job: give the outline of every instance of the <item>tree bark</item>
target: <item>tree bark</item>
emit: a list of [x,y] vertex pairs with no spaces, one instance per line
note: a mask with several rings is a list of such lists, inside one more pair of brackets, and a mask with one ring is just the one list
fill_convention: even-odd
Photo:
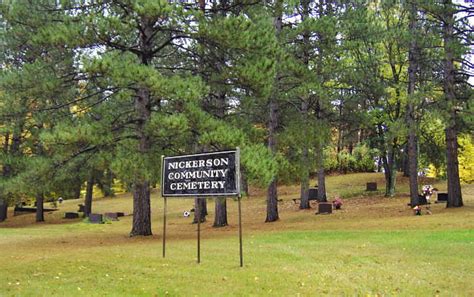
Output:
[[[0,222],[1,222],[7,219],[8,209],[8,199],[2,198],[0,198]],[[7,156],[9,147],[9,143],[10,133],[6,132],[4,143],[3,152],[5,156]],[[2,174],[3,178],[8,177],[9,173],[7,169],[5,163],[2,169]],[[1,192],[0,195],[4,196],[4,197],[8,195],[7,193]]]
[[223,227],[228,225],[227,217],[226,198],[224,197],[217,197],[219,198],[215,198],[215,214],[213,227]]
[[92,202],[93,194],[94,178],[92,174],[91,175],[88,179],[86,187],[85,201],[84,204],[84,217],[89,217],[89,216],[92,212]]
[[[310,169],[309,162],[309,150],[305,140],[303,138],[302,143],[303,144],[302,151],[301,162],[302,169],[300,199],[301,197],[300,205],[300,209],[310,209],[309,196],[309,173]],[[306,130],[308,118],[309,105],[307,96],[303,96],[301,104],[301,114],[303,126],[302,128],[303,134],[302,137],[307,137],[307,133],[303,132]],[[307,29],[303,33],[303,63],[307,69],[309,65],[310,36],[310,35]],[[301,0],[302,8],[302,13],[301,17],[303,22],[309,18],[309,0]]]
[[300,196],[301,198],[300,209],[308,209],[310,208],[309,197],[309,176],[308,172],[305,167],[303,174],[301,183]]
[[[133,196],[133,225],[129,236],[135,236],[140,235],[145,236],[152,235],[151,226],[150,191],[150,182],[143,177],[139,177],[134,183]],[[145,156],[149,154],[151,143],[146,131],[146,126],[150,119],[151,111],[151,97],[149,89],[145,86],[139,86],[136,92],[135,101],[135,108],[138,118],[136,129],[138,140],[138,151],[140,155]],[[140,52],[141,63],[145,65],[150,65],[153,56],[152,47],[153,31],[154,21],[144,16],[140,19],[140,44],[141,54]]]
[[409,47],[408,87],[408,100],[407,109],[408,131],[408,150],[407,154],[408,158],[408,170],[410,193],[410,197],[411,205],[414,206],[418,204],[418,159],[417,136],[417,123],[415,113],[415,97],[416,70],[418,67],[417,54],[416,29],[416,19],[417,11],[416,2],[412,2],[410,6],[410,13],[409,28],[411,35],[411,39]]
[[267,191],[267,214],[265,222],[273,222],[279,220],[277,193],[277,183],[275,179],[274,181],[272,181]]
[[395,195],[396,177],[397,168],[396,167],[396,161],[395,148],[393,144],[391,148],[387,153],[387,155],[382,157],[383,163],[385,180],[386,184],[385,197],[392,197]]
[[132,230],[130,234],[130,237],[140,235],[145,236],[152,235],[151,224],[150,198],[150,187],[148,181],[137,183],[134,185],[133,196],[133,223]]
[[447,171],[448,196],[447,207],[459,207],[463,206],[462,194],[461,189],[459,173],[458,148],[457,137],[457,129],[456,125],[457,120],[456,107],[454,58],[455,58],[454,48],[454,8],[451,0],[444,0],[444,21],[443,32],[445,59],[444,60],[444,92],[447,108],[449,112],[447,128],[445,129],[446,141]]
[[[191,223],[196,224],[198,223],[198,214],[200,217],[200,221],[201,223],[206,221],[206,215],[208,214],[207,209],[207,200],[204,198],[195,198],[195,209],[193,222]],[[199,209],[200,211],[198,212],[197,210]]]
[[[267,216],[265,222],[271,222],[279,220],[278,209],[278,204],[277,181],[277,177],[275,176],[269,186],[267,192]],[[268,128],[269,133],[268,138],[268,147],[272,154],[276,155],[277,150],[276,131],[278,123],[278,105],[275,99],[273,97],[270,102],[270,118]]]
[[[10,133],[8,132],[6,132],[6,134],[4,138],[3,153],[6,157],[8,155],[9,147],[9,143]],[[8,166],[5,164],[3,164],[2,173],[3,177],[7,177],[9,174]]]
[[448,195],[447,207],[463,207],[463,202],[460,182],[459,173],[458,148],[457,137],[457,132],[455,127],[449,127],[445,129],[446,139],[447,171]]
[[41,193],[40,193],[36,195],[36,222],[44,222],[44,205],[43,207],[44,201],[44,195]]
[[[302,142],[303,144],[301,160],[302,171],[301,176],[301,187],[300,196],[301,200],[299,209],[310,209],[309,196],[309,177],[310,173],[309,156],[309,150],[306,145],[306,141],[304,139]],[[307,102],[303,99],[302,105],[302,109],[303,123],[306,124],[306,119],[308,116],[308,106]],[[305,134],[303,137],[307,137]]]
[[[268,148],[274,157],[276,155],[277,149],[276,131],[278,126],[278,103],[277,99],[279,92],[279,73],[277,72],[274,82],[273,91],[269,101],[269,111],[268,134]],[[275,175],[267,190],[267,214],[265,222],[271,222],[279,220],[278,209],[277,177]],[[282,0],[277,0],[275,4],[274,24],[276,37],[279,39],[282,29]]]
[[8,211],[8,204],[6,200],[2,198],[1,200],[0,198],[0,222],[2,222],[6,220],[7,219]]
[[324,158],[324,154],[322,145],[318,145],[317,152],[317,162],[318,182],[318,201],[325,202],[327,201],[326,189],[325,184],[325,179]]
[[[225,198],[215,198],[215,214],[214,223],[213,227],[222,227],[228,225],[227,220],[227,206]],[[226,101],[226,92],[219,92],[216,103],[217,109],[217,114],[221,120],[224,120],[225,115]]]
[[[23,130],[24,125],[23,120],[20,120],[15,126],[13,130],[10,148],[8,149],[7,142],[4,146],[4,150],[5,152],[5,149],[9,156],[11,156],[16,157],[20,155],[21,137]],[[12,164],[8,161],[3,167],[3,175],[4,177],[8,177],[12,175],[13,171]]]
[[245,172],[243,171],[241,171],[241,191],[243,191],[247,197],[250,197],[248,182],[246,176]]

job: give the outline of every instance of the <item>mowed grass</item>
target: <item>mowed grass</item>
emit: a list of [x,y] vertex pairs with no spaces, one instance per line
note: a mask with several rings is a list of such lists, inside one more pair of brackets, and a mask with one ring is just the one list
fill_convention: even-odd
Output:
[[[329,196],[342,195],[344,202],[343,209],[330,215],[315,215],[315,204],[312,210],[299,210],[290,198],[298,197],[298,186],[282,186],[279,190],[283,200],[279,205],[281,221],[265,224],[265,199],[263,190],[252,189],[251,198],[243,198],[244,268],[239,267],[237,202],[228,199],[229,226],[224,228],[212,228],[213,201],[208,202],[210,214],[206,223],[202,224],[201,264],[196,264],[196,225],[191,224],[191,218],[182,218],[182,211],[192,208],[193,200],[168,200],[167,257],[162,259],[162,223],[163,201],[156,192],[152,196],[153,236],[142,238],[128,238],[132,217],[127,216],[118,221],[100,225],[92,225],[79,220],[61,220],[64,211],[77,210],[78,200],[64,202],[59,211],[46,215],[46,223],[34,224],[34,215],[10,216],[7,222],[0,223],[0,296],[232,296],[317,296],[321,295],[406,296],[474,296],[474,185],[464,186],[465,207],[458,209],[446,209],[444,204],[431,205],[432,215],[414,216],[407,205],[406,180],[400,179],[399,183],[402,193],[394,198],[384,198],[378,193],[368,195],[364,191],[366,181],[378,180],[380,189],[383,178],[380,174],[352,174],[328,178]],[[131,212],[132,202],[129,193],[113,198],[99,198],[94,201],[94,212],[118,211]],[[441,190],[445,189],[445,183],[432,181]]]

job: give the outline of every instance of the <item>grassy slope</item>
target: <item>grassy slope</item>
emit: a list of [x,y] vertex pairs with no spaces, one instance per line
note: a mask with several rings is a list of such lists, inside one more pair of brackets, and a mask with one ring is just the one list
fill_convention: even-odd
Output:
[[[263,223],[265,216],[265,199],[260,191],[252,190],[252,197],[243,201],[244,247],[245,268],[238,267],[237,204],[229,200],[229,227],[214,229],[209,222],[202,225],[202,264],[196,265],[195,226],[190,224],[191,218],[182,218],[182,212],[192,206],[192,200],[173,200],[169,202],[169,218],[167,258],[161,258],[162,201],[155,192],[152,197],[154,236],[146,238],[127,238],[132,223],[130,215],[110,224],[98,225],[85,224],[80,220],[66,221],[61,219],[63,211],[76,210],[78,201],[67,201],[61,205],[61,211],[47,215],[45,224],[34,224],[34,215],[10,217],[8,221],[0,224],[0,296],[19,295],[23,296],[66,295],[102,296],[106,295],[183,296],[239,295],[270,296],[363,295],[414,295],[469,296],[474,294],[474,185],[464,187],[465,208],[448,210],[439,204],[432,205],[433,216],[414,217],[405,203],[409,200],[405,194],[388,200],[377,194],[367,197],[361,196],[344,200],[343,210],[327,216],[314,215],[315,209],[300,211],[290,198],[297,196],[297,186],[279,187],[283,201],[279,205],[281,221],[269,224]],[[363,193],[365,182],[383,179],[378,173],[329,177],[328,182],[331,197],[337,194],[347,197],[353,193]],[[94,206],[95,212],[116,211],[132,212],[130,195],[125,194],[115,198],[96,199]],[[407,191],[405,181],[400,180],[400,191]],[[438,183],[437,188],[445,189],[445,183]],[[213,203],[209,204],[211,222]]]

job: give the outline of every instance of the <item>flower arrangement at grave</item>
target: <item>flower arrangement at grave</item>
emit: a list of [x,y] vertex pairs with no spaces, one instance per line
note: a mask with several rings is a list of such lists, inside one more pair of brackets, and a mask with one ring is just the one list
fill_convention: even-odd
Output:
[[422,188],[422,194],[425,198],[426,197],[427,202],[430,203],[430,199],[433,194],[438,190],[431,185],[424,185]]
[[343,204],[342,199],[340,197],[336,197],[335,200],[334,199],[332,203],[334,208],[336,209],[340,209]]
[[419,205],[415,205],[417,206],[413,207],[414,214],[417,215],[421,215],[421,207]]

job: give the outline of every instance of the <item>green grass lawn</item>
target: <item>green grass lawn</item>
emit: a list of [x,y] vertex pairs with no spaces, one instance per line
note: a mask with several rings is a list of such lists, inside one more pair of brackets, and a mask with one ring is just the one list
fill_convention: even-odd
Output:
[[[343,209],[331,215],[314,215],[315,209],[302,211],[290,200],[297,192],[297,186],[280,188],[283,199],[279,206],[281,221],[265,224],[265,198],[257,191],[243,202],[244,246],[244,268],[239,267],[238,237],[236,202],[228,201],[230,226],[218,229],[212,228],[213,203],[209,202],[210,215],[208,222],[202,224],[201,264],[196,264],[196,226],[191,224],[191,218],[182,218],[182,211],[192,207],[192,200],[173,200],[169,202],[169,220],[167,257],[162,259],[162,200],[154,193],[152,200],[154,235],[146,238],[128,238],[132,218],[127,216],[116,222],[100,225],[87,224],[79,220],[68,221],[60,219],[64,211],[77,209],[77,201],[66,201],[61,207],[61,211],[46,215],[47,223],[33,224],[34,215],[13,217],[0,225],[0,296],[202,296],[317,296],[321,295],[402,296],[474,296],[474,185],[464,187],[465,208],[450,210],[439,204],[432,205],[433,215],[414,216],[406,204],[408,197],[402,194],[390,199],[379,196],[345,198]],[[127,194],[112,198],[99,198],[94,203],[95,211],[131,211],[131,196]],[[332,188],[331,193],[340,194],[348,188],[358,189],[358,183],[364,183],[364,175],[332,176],[328,181]],[[375,176],[368,175],[365,179],[372,180]]]

